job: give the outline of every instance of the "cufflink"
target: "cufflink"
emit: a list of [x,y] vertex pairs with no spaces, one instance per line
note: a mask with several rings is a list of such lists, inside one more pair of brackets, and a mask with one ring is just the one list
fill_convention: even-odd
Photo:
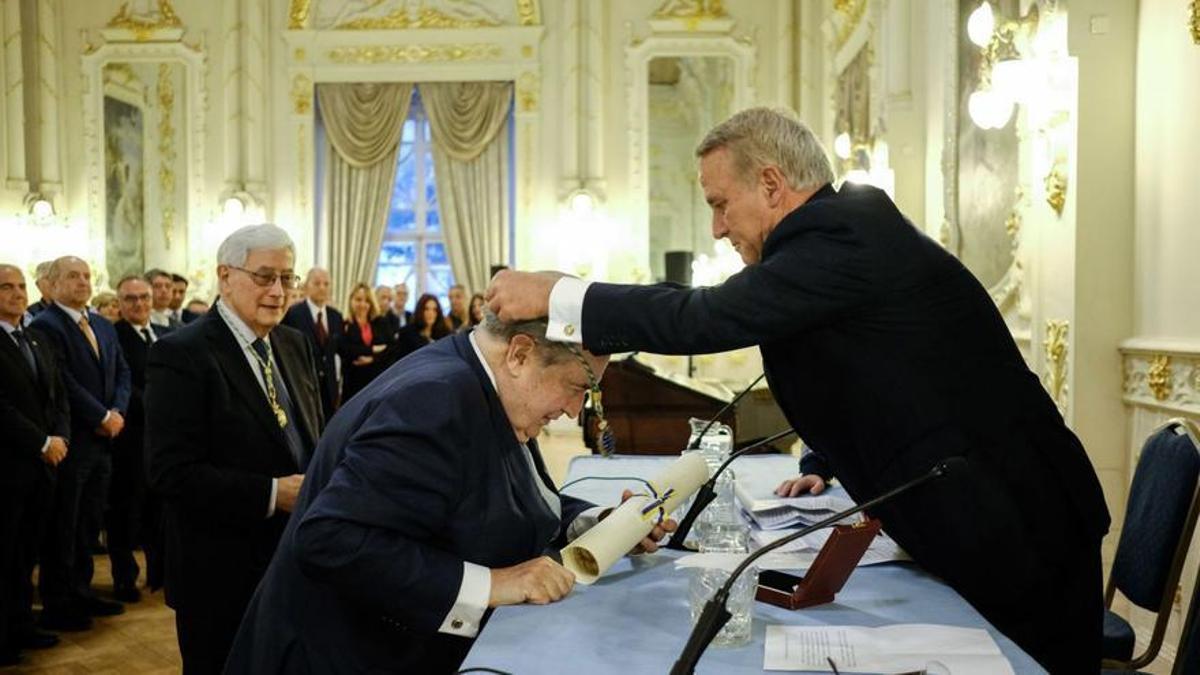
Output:
[[463,625],[463,621],[459,619],[453,619],[451,622],[451,627],[456,630],[462,629]]
[[566,324],[564,327],[564,331],[565,335],[569,336],[573,336],[575,332],[575,327],[571,324]]

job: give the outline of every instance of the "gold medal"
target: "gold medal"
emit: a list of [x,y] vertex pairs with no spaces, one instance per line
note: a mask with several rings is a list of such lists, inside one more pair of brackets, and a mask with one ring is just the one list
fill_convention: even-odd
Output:
[[280,427],[282,428],[286,427],[288,420],[285,411],[278,404],[273,404],[273,407],[276,419]]

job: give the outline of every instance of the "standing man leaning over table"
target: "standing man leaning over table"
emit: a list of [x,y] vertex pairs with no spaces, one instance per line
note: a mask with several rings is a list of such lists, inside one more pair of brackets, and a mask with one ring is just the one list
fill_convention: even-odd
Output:
[[858,502],[922,474],[944,457],[966,456],[968,469],[875,509],[886,530],[926,569],[942,577],[997,627],[1053,673],[1098,669],[1102,613],[1100,543],[1110,523],[1101,488],[1086,453],[1024,361],[986,290],[962,264],[911,224],[880,189],[849,184],[835,191],[828,156],[811,131],[788,113],[760,108],[742,111],[710,131],[697,149],[701,184],[713,214],[713,238],[728,238],[747,266],[719,286],[693,289],[666,284],[647,286],[590,283],[552,273],[499,272],[488,291],[489,306],[505,321],[550,314],[552,338],[581,342],[594,354],[639,350],[670,354],[709,353],[759,345],[771,389],[793,427],[814,451],[801,462],[803,477],[780,488],[819,490],[835,475]]

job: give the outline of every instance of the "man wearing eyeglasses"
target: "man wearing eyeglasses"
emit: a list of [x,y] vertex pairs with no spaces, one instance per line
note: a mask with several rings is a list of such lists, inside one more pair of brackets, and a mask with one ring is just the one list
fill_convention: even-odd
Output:
[[[170,331],[166,328],[151,323],[152,289],[141,276],[131,275],[120,280],[117,285],[120,319],[114,323],[119,343],[130,371],[131,393],[125,429],[114,443],[112,480],[109,495],[109,509],[106,521],[115,598],[123,602],[136,602],[141,599],[136,584],[139,568],[132,551],[144,537],[142,514],[146,491],[144,463],[144,395],[146,360],[151,345]],[[147,546],[148,567],[154,561],[155,551],[153,546]],[[157,581],[157,573],[147,575]]]
[[268,564],[299,493],[305,469],[323,425],[314,356],[303,335],[280,323],[284,315],[286,291],[299,281],[294,272],[294,247],[288,234],[276,225],[262,224],[239,228],[221,244],[216,258],[220,298],[206,315],[153,343],[147,360],[145,401],[148,474],[151,488],[162,496],[165,537],[165,579],[167,603],[176,610],[176,627],[185,674],[220,672],[243,611]]
[[[503,325],[491,315],[473,331],[449,336],[404,358],[348,401],[330,426],[316,451],[304,491],[270,568],[249,607],[226,668],[226,674],[384,672],[434,674],[455,672],[494,606],[553,603],[570,593],[574,575],[543,553],[559,549],[596,522],[603,510],[556,491],[539,453],[536,438],[546,424],[562,415],[578,416],[586,393],[595,387],[609,358],[546,340],[545,320]],[[655,528],[636,550],[654,551],[658,539],[675,527],[669,519]]]

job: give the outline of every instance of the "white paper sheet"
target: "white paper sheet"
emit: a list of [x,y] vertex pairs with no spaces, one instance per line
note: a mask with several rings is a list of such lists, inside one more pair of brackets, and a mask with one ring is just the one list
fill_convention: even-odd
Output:
[[[697,553],[681,557],[675,561],[676,569],[706,568],[721,569],[731,573],[749,554],[741,553]],[[754,566],[760,569],[781,570],[807,570],[816,556],[816,552],[784,553],[773,552],[767,554],[755,561]]]
[[735,487],[735,495],[745,509],[753,513],[783,508],[806,512],[826,512],[830,514],[850,508],[854,506],[853,500],[843,494],[807,495],[789,498],[771,497],[764,497],[760,494],[756,494],[757,485],[740,480]]
[[[884,533],[874,539],[857,566],[863,566],[887,562],[912,560],[910,556],[892,539]],[[832,533],[832,528],[824,528],[785,545],[773,552],[793,553],[798,552],[817,552],[823,547]],[[795,529],[787,530],[753,530],[750,535],[754,548],[759,548],[798,531]]]
[[1004,675],[1013,673],[1012,667],[988,632],[982,629],[930,624],[898,624],[874,628],[851,626],[802,627],[798,626],[767,626],[764,671],[815,671],[832,672],[830,658],[841,673],[898,673],[923,672],[959,675]]
[[[642,511],[653,499],[649,496],[638,495],[630,498],[609,514],[606,518],[562,550],[563,565],[575,573],[578,583],[592,584],[613,564],[627,553],[652,530],[657,520],[657,509],[652,513],[643,515]],[[699,453],[689,453],[676,460],[652,481],[658,495],[665,494],[668,489],[673,491],[662,507],[669,515],[708,479],[708,465]]]

